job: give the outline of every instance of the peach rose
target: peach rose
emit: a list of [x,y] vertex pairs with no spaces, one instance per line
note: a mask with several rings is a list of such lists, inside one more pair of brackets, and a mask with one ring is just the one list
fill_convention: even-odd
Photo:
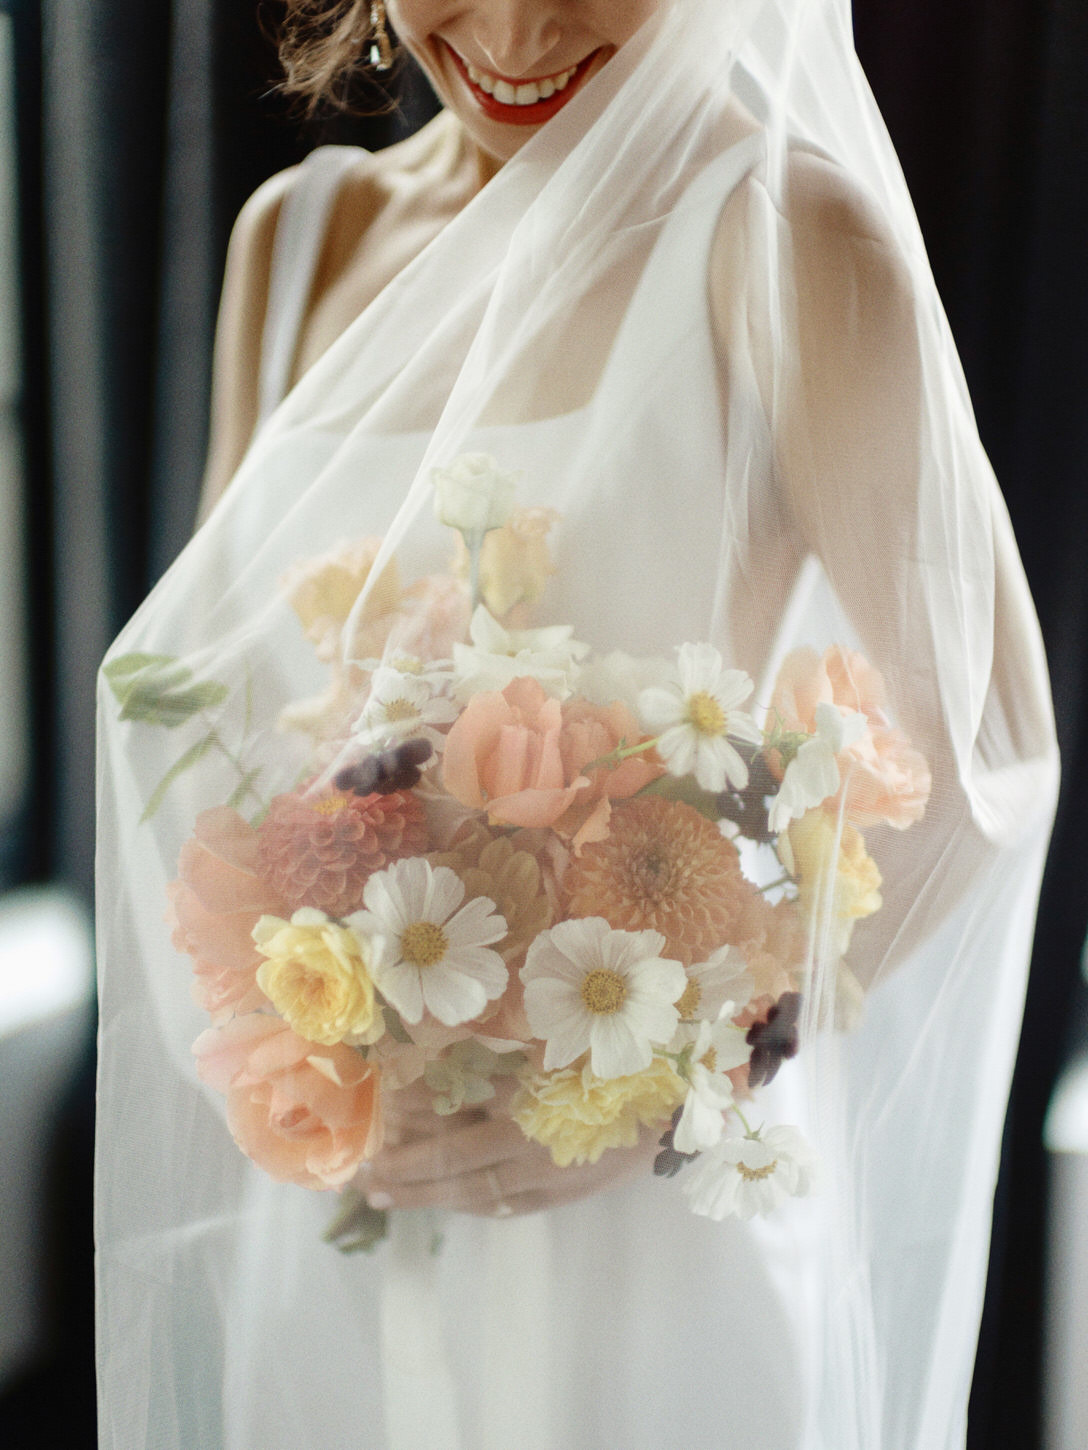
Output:
[[320,1046],[301,1038],[278,1017],[253,1012],[200,1034],[192,1048],[201,1080],[226,1095],[228,1126],[240,1149],[274,1180],[316,1189],[339,1188],[351,1178],[362,1161],[373,1156],[381,1146],[380,1073],[357,1052],[342,1045]]
[[528,827],[552,826],[591,782],[576,772],[568,779],[561,749],[562,711],[559,701],[548,696],[536,680],[520,676],[499,692],[483,692],[474,697],[449,731],[443,761],[443,782],[447,791],[463,804],[487,811],[490,822]]
[[613,750],[622,739],[632,744],[644,738],[636,720],[622,703],[602,707],[577,698],[563,704],[548,696],[537,681],[522,676],[500,691],[477,694],[449,731],[443,765],[443,785],[460,803],[486,811],[492,824],[551,828],[577,848],[607,836],[611,800],[632,796],[663,772],[657,758],[631,757],[613,769],[598,767],[586,775],[585,766]]
[[[913,748],[906,734],[890,725],[886,712],[886,692],[883,677],[861,654],[833,645],[820,658],[811,648],[794,651],[784,661],[775,686],[771,708],[772,721],[776,715],[785,729],[815,732],[815,706],[826,701],[846,710],[864,713],[870,728],[840,755],[838,764],[845,783],[845,811],[853,824],[864,827],[881,821],[902,830],[922,818],[931,788],[931,773],[925,758]],[[826,803],[827,810],[838,810],[839,797]]]
[[[576,853],[585,844],[603,839],[607,835],[612,800],[632,797],[665,771],[655,751],[629,757],[614,768],[599,766],[585,775],[589,783],[553,829],[570,841]],[[621,741],[631,746],[646,738],[637,721],[625,705],[617,702],[604,707],[575,697],[563,706],[560,751],[567,779],[581,775],[589,764],[614,750]]]
[[252,1011],[266,1000],[256,982],[256,972],[263,959],[253,940],[251,932],[262,915],[287,915],[285,903],[261,878],[258,868],[258,834],[237,811],[224,806],[204,811],[197,817],[194,836],[183,845],[179,859],[179,879],[166,888],[171,905],[168,914],[174,946],[194,958],[193,997],[217,1024],[234,1013]]

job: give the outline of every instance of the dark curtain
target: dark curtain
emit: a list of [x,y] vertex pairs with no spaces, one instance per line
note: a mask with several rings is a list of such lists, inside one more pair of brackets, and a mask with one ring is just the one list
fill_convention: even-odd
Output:
[[[93,851],[93,678],[106,644],[189,535],[203,462],[211,335],[226,238],[240,203],[265,176],[297,159],[320,139],[384,144],[427,112],[418,82],[411,83],[401,114],[301,127],[269,90],[276,62],[253,0],[42,0],[41,22],[21,61],[23,151],[41,163],[25,167],[23,224],[31,438],[32,603],[37,626],[36,767],[27,858],[90,891]],[[971,1450],[1031,1450],[1038,1445],[1045,1169],[1041,1140],[1042,1115],[1074,1021],[1085,1019],[1076,974],[1088,913],[1074,826],[1082,799],[1087,586],[1081,558],[1088,507],[1088,291],[1082,277],[1088,222],[1088,9],[1082,0],[854,0],[858,47],[904,163],[970,382],[984,438],[1005,489],[1047,636],[1067,769],[1056,841],[1046,882],[1024,1032],[1006,1135],[989,1293],[971,1416]],[[94,1444],[88,1366],[87,1118],[92,1085],[82,1077],[58,1156],[56,1357],[0,1414],[0,1441],[36,1447],[58,1430],[75,1450]],[[38,6],[18,0],[25,36]]]
[[274,49],[254,0],[43,0],[43,168],[53,530],[57,735],[53,867],[90,893],[93,871],[93,689],[97,664],[109,642],[191,533],[205,450],[211,345],[223,261],[231,224],[244,199],[266,176],[299,159],[319,140],[349,140],[380,147],[409,127],[418,101],[389,114],[302,126],[272,88],[277,74]]
[[1088,928],[1088,896],[1079,831],[1088,793],[1085,777],[1088,673],[1088,294],[1085,266],[1088,202],[1088,5],[1075,0],[854,0],[857,45],[901,156],[966,371],[984,440],[1005,493],[1044,631],[1054,688],[1064,775],[1058,819],[1041,901],[1025,1019],[1006,1129],[987,1296],[970,1416],[969,1450],[1034,1450],[1041,1442],[1047,1168],[1042,1136],[1046,1106],[1071,1044],[1082,1039],[1088,1016],[1079,966]]
[[[363,118],[335,117],[304,125],[273,90],[278,71],[269,28],[280,8],[270,0],[260,15],[255,0],[2,0],[14,9],[17,24],[26,427],[28,448],[28,570],[32,621],[34,779],[18,833],[19,879],[58,877],[92,899],[94,841],[94,685],[98,663],[111,639],[185,542],[192,530],[205,453],[212,336],[226,245],[234,216],[257,184],[325,140],[379,147],[407,132],[430,112],[422,82],[406,79],[400,109]],[[0,1443],[8,1450],[37,1450],[58,1435],[74,1450],[94,1445],[90,1187],[93,1121],[93,1043],[57,1129],[51,1184],[52,1213],[41,1229],[51,1248],[51,1354],[0,1400]],[[382,96],[359,96],[373,107]]]

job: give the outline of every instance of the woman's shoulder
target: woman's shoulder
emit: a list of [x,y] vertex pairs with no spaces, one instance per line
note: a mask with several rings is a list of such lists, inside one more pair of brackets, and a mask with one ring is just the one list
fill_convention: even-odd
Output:
[[228,276],[232,261],[238,259],[250,271],[254,262],[265,263],[257,270],[266,274],[281,213],[288,195],[306,184],[322,159],[338,160],[336,194],[329,215],[329,228],[335,228],[347,215],[357,224],[377,215],[386,203],[405,189],[432,185],[454,173],[462,160],[463,139],[450,114],[443,112],[410,136],[375,153],[361,147],[321,147],[302,162],[274,174],[258,186],[241,208],[232,230],[227,263]]
[[479,181],[469,174],[464,136],[454,119],[443,112],[409,138],[373,153],[361,148],[323,148],[303,162],[269,177],[247,200],[236,219],[228,248],[216,338],[209,459],[202,512],[206,512],[236,468],[257,424],[262,348],[279,229],[290,197],[305,201],[310,183],[321,175],[334,188],[320,219],[321,235],[295,349],[295,374],[310,366],[410,256],[400,254],[427,237],[427,216],[452,214]]
[[792,274],[790,291],[795,304],[801,345],[812,341],[825,356],[839,344],[850,347],[860,315],[869,330],[894,335],[895,324],[914,306],[916,274],[881,204],[857,177],[824,153],[797,144],[788,153],[782,187],[772,196],[761,168],[752,168],[726,202],[719,217],[710,259],[710,299],[716,337],[724,347],[741,312],[749,327],[758,325],[761,300],[769,304],[778,289],[768,273],[767,258],[788,259]]

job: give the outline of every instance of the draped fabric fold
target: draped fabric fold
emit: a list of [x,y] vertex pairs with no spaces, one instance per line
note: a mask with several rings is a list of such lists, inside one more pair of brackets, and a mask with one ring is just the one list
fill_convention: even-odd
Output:
[[[103,1444],[163,1448],[422,1443],[451,1446],[501,1444],[520,1411],[533,1447],[709,1445],[815,1450],[940,1450],[962,1444],[995,1165],[1057,771],[1046,679],[1033,613],[897,165],[853,54],[846,7],[835,0],[679,0],[664,7],[373,302],[264,424],[222,502],[113,647],[100,687],[100,917],[103,1005],[99,1223]],[[369,708],[366,680],[412,651],[421,675],[466,645],[465,590],[433,504],[435,469],[487,454],[548,531],[551,560],[506,626],[567,624],[592,653],[579,687],[598,709],[644,698],[633,682],[697,646],[752,677],[761,740],[778,740],[780,804],[800,741],[839,740],[830,808],[770,817],[805,930],[797,951],[774,939],[766,899],[743,945],[749,970],[798,991],[802,1050],[757,1097],[759,1119],[798,1124],[820,1157],[819,1190],[749,1224],[693,1217],[674,1184],[643,1179],[514,1225],[443,1214],[435,1253],[419,1219],[404,1219],[370,1258],[343,1259],[319,1239],[330,1196],[269,1179],[238,1153],[257,1130],[214,1091],[225,1045],[270,1030],[267,1002],[224,996],[225,962],[207,959],[210,935],[244,954],[248,918],[287,912],[263,851],[271,804],[351,764],[334,721]],[[745,900],[774,890],[764,843],[746,860]],[[368,549],[349,599],[322,594],[348,567]],[[590,856],[573,841],[557,884],[562,895]],[[354,1071],[341,1042],[315,1074]],[[450,843],[422,786],[434,848]]]

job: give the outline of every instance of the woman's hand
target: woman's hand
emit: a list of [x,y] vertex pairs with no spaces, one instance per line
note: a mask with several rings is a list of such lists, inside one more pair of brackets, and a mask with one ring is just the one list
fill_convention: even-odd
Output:
[[466,1110],[449,1117],[437,1117],[427,1103],[404,1103],[386,1145],[374,1160],[362,1169],[356,1184],[374,1209],[436,1207],[488,1217],[501,1217],[534,1212],[577,1200],[648,1171],[657,1150],[658,1131],[644,1130],[635,1148],[607,1150],[596,1164],[558,1168],[547,1149],[527,1138],[506,1114],[508,1094],[501,1093],[487,1110]]

